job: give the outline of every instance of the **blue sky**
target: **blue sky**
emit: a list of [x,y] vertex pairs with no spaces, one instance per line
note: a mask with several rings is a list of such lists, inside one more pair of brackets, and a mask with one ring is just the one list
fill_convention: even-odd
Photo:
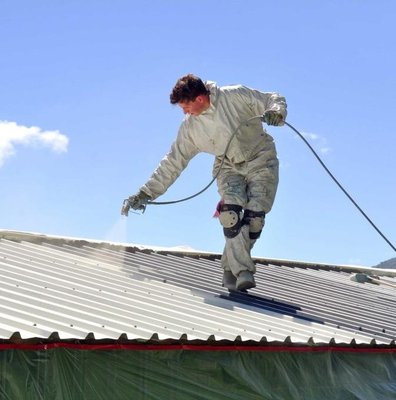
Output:
[[[0,199],[0,229],[29,231],[47,234],[160,246],[185,246],[217,253],[223,249],[222,229],[212,215],[218,199],[215,185],[196,199],[178,205],[149,207],[144,215],[132,214],[127,218],[120,216],[121,201],[139,189],[169,149],[183,117],[181,110],[169,103],[169,94],[178,77],[191,72],[221,85],[239,83],[265,91],[279,91],[288,101],[288,122],[303,132],[331,171],[389,239],[396,245],[395,131],[396,77],[394,21],[395,1],[265,1],[261,0],[141,1],[26,1],[1,1],[0,10],[0,177],[2,192]],[[303,142],[287,126],[268,130],[275,137],[280,163],[280,183],[274,208],[267,218],[265,229],[253,252],[256,256],[326,263],[372,265],[396,256],[394,252],[354,207],[328,176]],[[193,159],[180,178],[160,200],[171,200],[193,194],[211,180],[212,156],[201,154]]]

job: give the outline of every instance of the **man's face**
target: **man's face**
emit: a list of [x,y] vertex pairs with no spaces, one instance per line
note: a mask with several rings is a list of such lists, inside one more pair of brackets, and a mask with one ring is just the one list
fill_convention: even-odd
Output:
[[199,115],[208,108],[210,104],[209,99],[208,97],[200,95],[193,101],[179,102],[178,104],[182,109],[184,113],[185,114],[189,114],[193,116],[197,116]]

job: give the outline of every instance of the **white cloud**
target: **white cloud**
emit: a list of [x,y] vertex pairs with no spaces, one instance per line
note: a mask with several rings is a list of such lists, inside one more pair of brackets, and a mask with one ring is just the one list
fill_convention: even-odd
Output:
[[68,137],[56,130],[54,131],[45,131],[38,127],[28,127],[20,125],[14,122],[4,121],[0,121],[0,166],[3,165],[6,159],[12,156],[16,153],[16,148],[18,145],[33,146],[44,146],[57,153],[67,152],[67,149],[69,140]]
[[323,137],[314,133],[302,132],[302,134],[310,143],[312,145],[311,141],[312,142],[316,142],[318,149],[318,151],[322,154],[326,154],[330,152],[331,148],[328,146],[326,138]]

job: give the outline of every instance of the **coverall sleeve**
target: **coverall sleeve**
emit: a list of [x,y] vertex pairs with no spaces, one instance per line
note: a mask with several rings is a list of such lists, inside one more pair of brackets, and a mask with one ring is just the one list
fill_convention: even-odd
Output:
[[259,115],[264,114],[264,112],[270,110],[278,112],[282,115],[284,121],[286,120],[287,112],[287,106],[285,98],[278,93],[274,92],[263,92],[243,86],[239,86],[237,92],[241,99],[248,104],[254,114]]
[[142,191],[149,195],[152,201],[164,193],[175,181],[186,167],[189,162],[195,155],[199,153],[199,150],[189,136],[188,128],[182,123],[177,137],[170,150],[161,161],[150,178],[141,188]]

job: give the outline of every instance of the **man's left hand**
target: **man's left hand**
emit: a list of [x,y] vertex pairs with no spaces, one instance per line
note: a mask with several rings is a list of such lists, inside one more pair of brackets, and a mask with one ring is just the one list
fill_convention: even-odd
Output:
[[279,126],[283,125],[283,117],[279,112],[271,110],[269,110],[265,112],[262,118],[263,121],[268,125]]

